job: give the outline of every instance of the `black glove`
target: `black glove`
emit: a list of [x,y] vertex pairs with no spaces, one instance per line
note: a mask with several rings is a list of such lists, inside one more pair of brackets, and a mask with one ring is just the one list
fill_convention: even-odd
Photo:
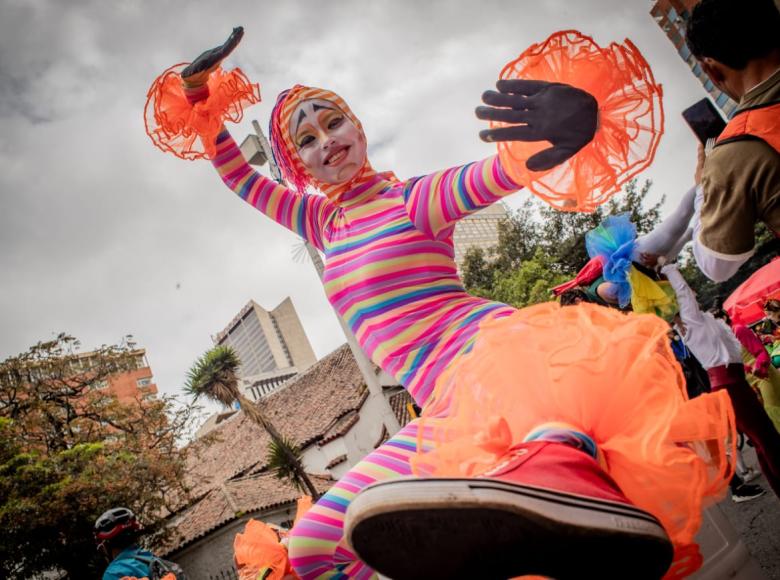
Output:
[[221,45],[217,47],[206,51],[201,54],[181,72],[182,79],[187,85],[194,86],[205,84],[209,74],[232,52],[239,43],[244,34],[243,27],[235,27],[228,39]]
[[517,126],[488,129],[480,132],[480,138],[485,141],[549,141],[553,146],[530,157],[525,164],[530,171],[541,171],[549,169],[569,159],[592,140],[598,126],[598,104],[595,98],[587,92],[566,84],[531,80],[498,80],[497,85],[498,91],[486,91],[481,97],[486,106],[477,107],[476,114],[479,119],[518,124]]

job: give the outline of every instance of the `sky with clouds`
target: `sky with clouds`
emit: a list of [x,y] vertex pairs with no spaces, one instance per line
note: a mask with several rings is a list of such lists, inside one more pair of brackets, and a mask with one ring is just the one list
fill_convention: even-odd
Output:
[[[156,149],[145,134],[142,115],[147,87],[160,71],[222,42],[234,25],[244,25],[245,38],[227,64],[240,67],[260,85],[263,98],[231,132],[239,142],[252,130],[250,121],[257,118],[264,127],[277,93],[297,82],[330,88],[344,97],[364,124],[374,168],[394,171],[401,179],[485,157],[495,151],[476,136],[484,124],[472,114],[482,92],[492,87],[502,66],[530,45],[561,29],[578,28],[603,44],[630,38],[645,55],[664,91],[667,125],[654,164],[639,177],[653,179],[652,197],[666,195],[668,212],[692,181],[696,142],[680,118],[680,111],[705,95],[703,90],[649,14],[650,0],[459,0],[201,1],[0,0],[0,360],[64,330],[78,337],[86,349],[132,334],[146,351],[160,390],[177,393],[193,360],[212,345],[211,336],[223,328],[250,298],[269,310],[290,295],[319,358],[345,341],[310,262],[293,260],[296,238],[238,199],[224,187],[208,162],[185,162]],[[521,192],[508,201],[511,207],[524,197]]]

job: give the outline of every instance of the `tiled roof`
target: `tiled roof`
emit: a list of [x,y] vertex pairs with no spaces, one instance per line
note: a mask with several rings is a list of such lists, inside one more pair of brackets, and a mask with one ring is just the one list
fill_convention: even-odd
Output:
[[365,401],[367,390],[364,379],[348,345],[345,344],[296,377],[287,382],[285,386],[261,401],[262,409],[281,433],[294,439],[299,446],[304,447],[321,437],[332,427],[334,423],[349,411],[360,409]]
[[[303,448],[322,439],[340,426],[342,430],[354,410],[359,410],[365,400],[367,391],[362,375],[347,345],[343,345],[291,380],[283,387],[260,402],[262,410],[279,431]],[[260,470],[265,464],[270,438],[265,431],[247,418],[243,412],[239,412],[216,426],[205,440],[197,440],[189,446],[188,474],[194,497],[198,497],[229,479]]]
[[382,430],[379,437],[374,445],[374,449],[378,448],[378,447],[386,442],[389,438],[389,432],[385,424],[383,424]]
[[345,462],[348,458],[347,454],[343,454],[338,456],[333,459],[326,465],[326,469],[330,469],[340,464]]
[[334,422],[330,429],[322,435],[322,437],[318,442],[319,445],[323,445],[344,435],[357,423],[360,418],[360,416],[357,410],[352,410]]
[[394,414],[402,427],[411,421],[412,418],[407,407],[409,403],[414,403],[413,399],[406,390],[402,390],[390,396],[389,401]]
[[[272,508],[295,502],[302,494],[286,480],[279,480],[274,473],[267,472],[233,480],[212,489],[198,501],[178,516],[173,523],[175,534],[165,546],[157,549],[161,555],[166,555],[178,550],[242,515]],[[330,477],[309,474],[313,483],[322,494],[334,483]]]

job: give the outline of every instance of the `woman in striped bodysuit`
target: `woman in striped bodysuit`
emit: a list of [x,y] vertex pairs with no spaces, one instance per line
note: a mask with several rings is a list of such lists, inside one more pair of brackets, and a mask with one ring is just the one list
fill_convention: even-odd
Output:
[[[247,164],[234,140],[223,127],[216,139],[212,162],[225,184],[254,208],[304,238],[325,254],[324,286],[328,298],[372,360],[397,379],[409,391],[426,416],[445,417],[449,407],[441,389],[442,376],[457,383],[458,369],[478,351],[483,362],[494,356],[480,333],[520,314],[510,306],[467,294],[457,274],[451,233],[458,220],[520,189],[508,176],[498,156],[401,182],[391,175],[376,173],[366,158],[366,142],[360,122],[342,99],[330,91],[297,85],[279,96],[271,117],[271,139],[275,157],[289,188],[257,173]],[[672,555],[668,538],[654,516],[632,506],[602,468],[606,466],[589,434],[559,417],[537,417],[522,431],[519,445],[509,443],[492,459],[495,470],[528,459],[533,473],[532,456],[545,474],[556,470],[555,465],[575,465],[573,473],[561,474],[552,488],[531,478],[530,483],[547,489],[558,509],[572,493],[593,497],[587,509],[598,511],[606,504],[618,505],[628,524],[611,526],[610,533],[639,542],[641,556],[626,547],[625,558],[653,561],[643,568],[667,567]],[[356,465],[319,500],[291,532],[290,554],[293,567],[302,578],[371,578],[375,572],[358,558],[345,540],[344,523],[348,505],[368,485],[408,476],[420,443],[429,446],[415,420]],[[533,170],[547,169],[573,156],[595,133],[597,112],[591,95],[566,85],[519,81],[501,81],[498,92],[488,92],[482,97],[491,108],[478,108],[480,118],[528,124],[483,131],[483,140],[549,140],[554,146],[525,162]],[[239,41],[233,37],[224,45],[206,53],[181,72],[186,98],[194,106],[208,99],[207,77]],[[472,535],[462,550],[454,537],[438,561],[452,560],[459,574],[468,564],[457,559],[477,536]],[[410,568],[419,577],[448,576],[441,569],[411,557]],[[585,561],[554,558],[537,546],[546,563],[572,565],[582,572]],[[559,309],[583,320],[602,316],[594,310]],[[676,395],[675,384],[660,385],[667,402]],[[509,346],[515,350],[525,343],[510,329]],[[567,487],[581,476],[592,487]],[[663,472],[657,480],[689,480],[688,474],[671,478]],[[522,329],[534,327],[533,316],[520,321]],[[408,555],[424,538],[414,537]],[[588,558],[603,571],[603,559]],[[500,439],[502,425],[498,421],[493,432]],[[660,328],[658,343],[665,343],[665,329]],[[508,387],[517,392],[515,373]],[[309,194],[308,188],[318,189],[323,195]],[[552,541],[541,544],[551,549],[557,544]]]
[[[366,147],[356,138],[325,137],[324,149],[349,143],[351,155],[358,149],[358,174],[346,186],[324,187],[328,196],[299,194],[255,172],[246,162],[232,137],[225,131],[219,135],[213,164],[226,184],[245,201],[314,245],[325,254],[324,287],[330,302],[347,323],[368,356],[405,386],[420,407],[425,408],[439,374],[460,354],[469,349],[481,320],[508,315],[515,310],[509,306],[468,295],[456,271],[452,234],[456,221],[520,189],[503,172],[497,157],[402,182],[375,173],[364,160]],[[368,483],[410,474],[409,459],[416,451],[417,425],[416,419],[350,470],[307,514],[291,535],[291,561],[302,578],[340,577],[369,578],[374,573],[344,546],[342,525],[347,504]],[[285,116],[288,120],[301,102],[307,117],[297,126],[299,142],[320,131],[331,136],[336,131],[358,133],[358,122],[341,99],[327,91],[296,86],[276,108],[281,117],[285,102],[291,110]],[[323,108],[313,110],[318,102]]]

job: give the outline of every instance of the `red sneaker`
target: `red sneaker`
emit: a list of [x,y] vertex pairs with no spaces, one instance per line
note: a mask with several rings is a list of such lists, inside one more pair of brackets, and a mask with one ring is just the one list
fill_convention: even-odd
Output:
[[671,563],[674,550],[661,524],[650,514],[633,506],[592,457],[566,444],[539,441],[518,445],[506,460],[478,479],[454,478],[399,479],[370,485],[358,494],[348,509],[345,524],[346,539],[357,555],[379,573],[398,580],[450,578],[501,579],[525,575],[539,575],[558,579],[587,578],[656,579],[662,577]]

